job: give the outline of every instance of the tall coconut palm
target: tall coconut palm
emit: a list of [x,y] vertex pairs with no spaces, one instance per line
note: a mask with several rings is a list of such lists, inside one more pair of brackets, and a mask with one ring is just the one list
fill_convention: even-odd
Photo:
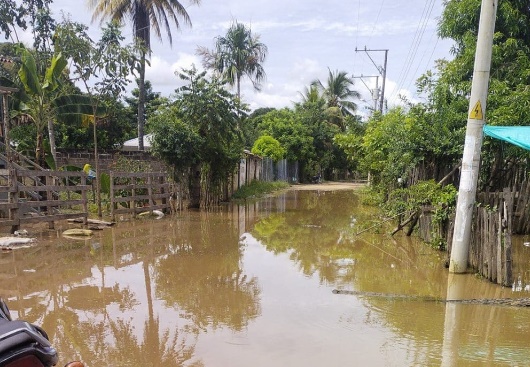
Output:
[[327,102],[327,108],[339,108],[343,115],[353,115],[357,109],[357,104],[351,100],[360,98],[360,93],[350,88],[354,85],[353,79],[352,79],[347,76],[347,72],[343,71],[338,71],[333,72],[328,68],[329,72],[327,81],[325,86],[320,80],[314,80],[311,84],[323,91],[323,94]]
[[230,27],[224,37],[217,37],[215,40],[215,50],[210,50],[203,47],[199,47],[197,52],[203,59],[204,66],[222,75],[228,82],[232,86],[236,85],[238,98],[241,99],[241,79],[244,75],[249,78],[253,84],[255,90],[261,90],[261,83],[266,77],[265,71],[262,64],[266,58],[268,50],[266,45],[260,42],[260,36],[252,34],[251,29],[236,21]]
[[[145,68],[147,55],[151,55],[151,29],[154,31],[158,39],[162,40],[162,28],[165,28],[170,44],[172,46],[172,38],[170,22],[174,23],[177,29],[181,28],[179,18],[187,24],[191,26],[191,21],[185,7],[177,0],[89,0],[89,4],[94,10],[93,19],[100,18],[102,21],[107,18],[120,22],[122,22],[129,17],[132,21],[134,37],[141,54],[141,58],[138,82],[139,93],[138,104],[138,128],[139,150],[144,150],[143,140],[144,136],[145,112]],[[200,0],[189,0],[194,4],[200,4]]]
[[320,92],[319,88],[316,85],[312,84],[308,87],[305,87],[304,91],[299,93],[301,97],[302,101],[301,102],[302,104],[311,103],[319,103],[323,101],[323,97]]

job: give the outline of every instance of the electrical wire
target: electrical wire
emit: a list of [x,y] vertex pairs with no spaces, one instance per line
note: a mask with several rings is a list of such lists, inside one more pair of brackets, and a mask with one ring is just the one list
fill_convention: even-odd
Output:
[[389,99],[390,102],[395,99],[399,93],[406,81],[420,45],[427,25],[431,14],[435,4],[435,0],[429,0],[425,4],[420,21],[419,20],[418,25],[406,58],[405,59],[404,66],[398,78],[397,88],[395,89]]
[[[431,61],[436,50],[438,42],[439,42],[439,38],[437,37],[428,60],[424,65],[426,65],[424,69],[423,70],[422,74],[426,73],[429,67]],[[425,49],[424,53],[413,75],[417,75],[420,65],[422,65],[423,58],[425,55],[427,51],[427,49]],[[415,98],[419,97],[417,90],[415,89],[413,93],[413,98]],[[412,79],[407,87],[407,90],[411,85],[413,80]],[[432,34],[434,35],[437,33],[435,32]]]
[[372,28],[372,30],[369,37],[368,38],[368,42],[369,42],[371,37],[373,36],[376,26],[377,25],[384,5],[384,2],[386,1],[382,0],[381,5],[378,12],[376,19]]

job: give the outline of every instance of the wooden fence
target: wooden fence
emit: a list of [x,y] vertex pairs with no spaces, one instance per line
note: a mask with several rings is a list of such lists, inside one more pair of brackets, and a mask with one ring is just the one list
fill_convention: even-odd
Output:
[[492,282],[506,286],[512,286],[513,281],[512,270],[512,246],[511,242],[513,212],[515,193],[506,188],[504,191],[493,194],[480,194],[477,201],[482,205],[476,207],[474,214],[474,222],[469,249],[469,263],[479,274]]
[[61,171],[43,171],[12,169],[1,169],[0,174],[0,226],[11,226],[11,232],[17,230],[21,224],[30,223],[49,222],[49,228],[53,230],[55,221],[73,218],[83,218],[83,224],[87,223],[87,191],[91,189],[91,185],[87,185],[87,175],[83,172]]
[[172,210],[171,203],[171,195],[170,184],[167,180],[167,173],[162,172],[148,173],[141,173],[114,172],[110,171],[110,208],[112,220],[115,220],[117,214],[130,214],[134,216],[143,212],[157,210]]
[[[492,282],[506,286],[512,286],[513,282],[512,259],[512,235],[515,231],[515,224],[524,226],[525,218],[516,213],[527,210],[521,206],[528,202],[528,191],[513,191],[506,188],[503,192],[487,193],[479,193],[477,197],[477,204],[474,210],[468,258],[469,266],[474,269],[477,273]],[[432,222],[432,208],[424,207],[419,222],[419,235],[425,241],[431,243],[436,239],[442,238],[447,244],[448,262],[451,254],[454,226],[454,217],[442,226]]]
[[520,186],[514,188],[513,190],[516,195],[514,196],[513,219],[513,233],[522,235],[525,234],[530,234],[530,184],[528,181],[524,181]]

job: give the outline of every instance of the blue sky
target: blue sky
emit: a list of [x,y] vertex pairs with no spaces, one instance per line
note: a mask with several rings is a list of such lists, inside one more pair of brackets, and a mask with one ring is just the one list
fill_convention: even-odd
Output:
[[[201,6],[191,5],[185,0],[181,0],[182,4],[186,6],[192,22],[192,27],[184,26],[178,31],[173,31],[173,47],[165,37],[161,42],[152,37],[153,52],[151,66],[146,73],[146,78],[152,82],[155,90],[169,96],[181,83],[173,72],[183,67],[189,68],[193,64],[201,68],[201,60],[196,54],[197,46],[213,47],[215,36],[224,35],[233,20],[249,25],[254,33],[260,35],[261,41],[268,46],[269,53],[264,65],[267,75],[261,92],[253,91],[251,83],[246,81],[242,85],[242,97],[253,108],[290,106],[301,98],[299,93],[315,79],[325,80],[329,69],[347,71],[350,76],[355,76],[355,87],[367,102],[359,102],[361,109],[372,105],[370,91],[375,85],[376,78],[370,77],[378,74],[378,68],[383,68],[384,52],[367,52],[354,50],[373,49],[388,50],[387,74],[385,95],[390,106],[399,103],[398,95],[402,94],[413,100],[417,100],[414,83],[417,77],[433,66],[436,59],[450,57],[449,51],[452,44],[449,40],[439,40],[436,34],[436,26],[443,9],[442,0],[411,0],[407,1],[371,0],[329,0],[325,2],[314,0],[202,0]],[[69,0],[55,0],[51,8],[56,19],[60,19],[62,11],[72,19],[89,25],[95,41],[99,36],[99,22],[91,22],[92,12],[86,3]],[[132,28],[127,23],[122,30],[124,34],[130,36]],[[383,78],[379,78],[380,87]]]

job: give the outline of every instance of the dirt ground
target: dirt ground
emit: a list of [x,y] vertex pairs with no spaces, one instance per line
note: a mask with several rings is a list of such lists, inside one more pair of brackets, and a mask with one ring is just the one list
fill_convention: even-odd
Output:
[[352,190],[361,188],[367,185],[365,183],[343,182],[337,182],[327,181],[322,183],[316,184],[299,184],[291,185],[290,189],[295,190],[322,190],[326,191],[339,190]]

